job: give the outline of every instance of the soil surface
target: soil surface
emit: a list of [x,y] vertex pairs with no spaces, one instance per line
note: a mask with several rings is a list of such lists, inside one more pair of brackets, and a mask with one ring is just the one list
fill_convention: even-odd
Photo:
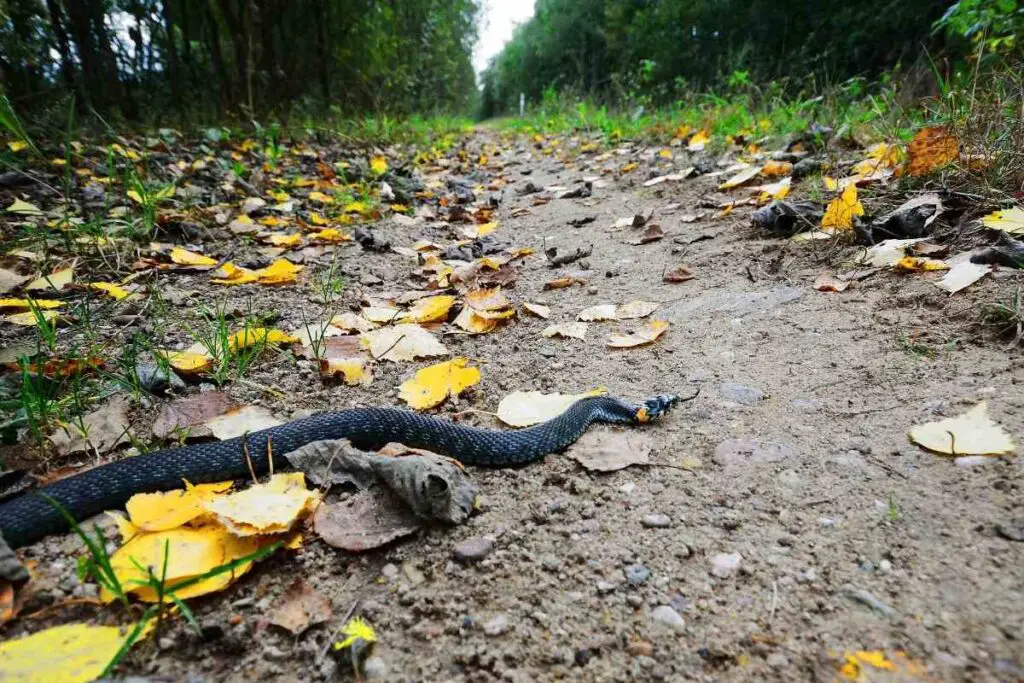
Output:
[[[502,428],[487,412],[514,390],[574,393],[600,386],[629,401],[667,392],[699,396],[641,431],[652,440],[651,464],[607,473],[590,472],[563,453],[516,470],[469,469],[484,498],[481,510],[460,527],[434,527],[375,551],[350,556],[311,537],[302,549],[268,558],[229,589],[192,602],[206,639],[180,623],[133,653],[122,670],[155,679],[220,681],[352,679],[351,667],[324,653],[351,609],[375,626],[380,639],[366,664],[365,678],[394,681],[834,680],[845,653],[863,650],[901,651],[927,673],[872,671],[866,680],[1024,680],[1024,544],[999,532],[1020,524],[1022,466],[1017,458],[955,458],[929,453],[908,442],[908,429],[987,401],[991,416],[1015,435],[1024,434],[1024,372],[1017,352],[971,328],[979,302],[1002,299],[1020,277],[1004,270],[951,297],[934,286],[939,275],[878,273],[841,293],[816,291],[814,279],[844,252],[829,245],[797,245],[750,228],[748,206],[716,219],[716,208],[704,208],[722,178],[705,176],[643,188],[654,151],[625,145],[604,164],[641,160],[634,173],[601,175],[599,160],[566,164],[525,141],[506,142],[483,130],[469,144],[470,154],[489,148],[492,160],[473,182],[505,177],[495,236],[511,246],[537,249],[522,262],[510,299],[550,306],[550,321],[522,314],[494,333],[471,337],[445,325],[439,334],[454,355],[470,357],[482,370],[482,382],[438,413],[458,414],[465,423]],[[400,403],[396,387],[426,363],[379,363],[370,387],[323,384],[307,361],[279,360],[261,364],[228,391],[241,403],[264,405],[282,420],[320,410]],[[653,315],[671,326],[654,344],[620,351],[606,346],[608,335],[642,326],[647,320],[591,323],[585,340],[541,337],[548,324],[572,321],[587,306],[638,300],[661,302]],[[210,289],[208,274],[176,275],[172,286],[279,313],[278,328],[291,329],[319,311],[305,288]],[[409,258],[348,246],[338,250],[348,281],[345,305],[379,292],[411,290]],[[267,623],[267,615],[293,580],[302,578],[331,601],[334,617],[296,637]],[[82,592],[73,577],[79,543],[71,536],[47,539],[24,554],[40,562],[42,587],[62,599]],[[452,228],[428,221],[414,226],[385,222],[373,226],[397,247],[421,239],[451,244]],[[585,177],[600,175],[590,197],[533,201],[552,193],[520,194],[525,185],[577,187]],[[648,244],[634,244],[642,229],[612,227],[619,218],[649,211],[666,236]],[[566,267],[548,268],[543,251],[554,246],[562,253],[593,246],[592,254]],[[676,284],[663,282],[664,273],[685,263],[694,279]],[[546,291],[544,283],[569,273],[584,283]],[[151,428],[154,409],[133,415],[140,434]],[[568,222],[588,216],[597,220],[577,228]]]

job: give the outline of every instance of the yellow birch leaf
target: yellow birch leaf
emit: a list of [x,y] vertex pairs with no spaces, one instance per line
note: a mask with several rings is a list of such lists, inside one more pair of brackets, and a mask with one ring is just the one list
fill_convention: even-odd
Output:
[[701,130],[691,137],[688,143],[688,149],[691,151],[702,151],[710,140],[710,136],[705,130]]
[[603,395],[607,393],[604,388],[599,388],[576,395],[552,394],[546,394],[536,391],[514,392],[504,397],[499,403],[496,414],[501,421],[513,427],[524,427],[529,426],[550,420],[560,415],[579,400],[590,397]]
[[10,309],[22,311],[30,311],[33,303],[38,308],[42,310],[55,309],[63,306],[64,302],[56,300],[42,299],[28,299],[6,298],[0,300],[0,309]]
[[320,226],[327,226],[331,224],[331,221],[320,214],[315,212],[310,212],[310,221],[313,225]]
[[822,221],[822,228],[830,228],[834,230],[852,230],[854,216],[860,216],[864,214],[864,209],[857,197],[857,188],[853,183],[845,187],[839,197],[834,198],[826,209]]
[[478,383],[481,377],[479,369],[474,367],[467,367],[468,359],[461,357],[449,361],[426,367],[416,372],[413,378],[403,383],[399,389],[399,397],[415,409],[427,409],[438,405],[450,396],[455,398],[465,389]]
[[289,530],[300,520],[312,512],[320,499],[319,492],[306,489],[305,476],[301,471],[274,474],[267,483],[254,485],[243,491],[214,498],[205,504],[206,510],[216,516],[219,522],[234,534],[242,537],[258,535],[282,533]]
[[217,260],[204,255],[189,251],[179,247],[173,247],[170,252],[169,257],[173,263],[180,265],[191,266],[213,266],[217,265]]
[[351,235],[335,228],[327,228],[310,234],[310,239],[332,243],[342,243],[350,241],[353,239]]
[[0,644],[0,680],[21,683],[86,683],[98,679],[123,646],[134,627],[99,626],[83,623],[76,623],[56,626]]
[[301,242],[301,233],[285,234],[276,233],[267,236],[265,240],[272,245],[278,247],[283,247],[288,248],[296,246]]
[[380,154],[371,158],[369,164],[370,168],[374,175],[380,176],[388,171],[388,164],[386,158]]
[[448,355],[448,350],[437,338],[425,329],[415,324],[401,324],[360,334],[360,342],[364,348],[368,349],[375,359],[395,362],[415,360],[413,359]]
[[982,401],[960,416],[927,423],[915,427],[908,432],[910,440],[928,450],[939,453],[954,455],[1002,455],[1012,453],[1016,450],[1016,445],[1010,433],[989,417],[986,402]]
[[581,311],[578,315],[578,320],[587,322],[594,321],[604,321],[616,319],[616,305],[612,304],[605,304],[603,305],[597,305],[589,307]]
[[92,282],[87,284],[89,288],[106,294],[116,300],[121,300],[127,298],[130,294],[130,292],[117,284],[105,282]]
[[[36,313],[30,311],[18,313],[5,316],[1,319],[5,322],[16,325],[21,326],[33,327],[37,325]],[[48,322],[60,320],[60,315],[58,311],[52,310],[44,310],[39,312],[39,315]]]
[[8,141],[8,147],[13,153],[17,153],[22,151],[28,147],[27,141],[19,140]]
[[629,348],[648,344],[654,341],[664,333],[669,327],[669,322],[662,320],[652,320],[644,327],[630,334],[624,335],[611,335],[608,340],[608,346],[615,348]]
[[170,366],[183,374],[200,374],[212,368],[214,359],[206,353],[190,350],[184,351],[160,351],[159,353],[164,356]]
[[44,214],[37,206],[21,199],[15,199],[10,206],[7,207],[6,212],[27,216],[40,216]]
[[232,286],[256,282],[260,279],[253,271],[239,267],[230,262],[226,262],[218,270],[213,272],[214,279],[212,279],[212,283]]
[[320,371],[323,376],[327,377],[340,375],[348,386],[362,385],[367,386],[372,383],[373,376],[366,359],[358,358],[325,358],[320,360]]
[[73,281],[74,277],[74,266],[55,271],[48,275],[39,278],[31,282],[23,288],[27,291],[33,291],[54,290],[59,291],[63,289]]
[[326,204],[334,202],[334,198],[328,195],[318,191],[313,191],[308,194],[308,200]]
[[261,343],[267,345],[298,342],[299,339],[279,329],[271,329],[258,327],[240,330],[228,338],[228,347],[233,351],[247,348]]
[[193,485],[185,481],[185,489],[164,492],[135,494],[126,502],[126,509],[131,524],[140,531],[149,532],[168,530],[180,527],[206,514],[205,503],[219,494],[224,494],[232,488],[233,482]]
[[253,272],[259,279],[259,284],[270,285],[278,285],[291,284],[297,282],[297,274],[302,271],[303,267],[292,263],[285,259],[278,259],[264,268],[259,269]]
[[449,312],[456,300],[454,296],[446,295],[439,295],[424,298],[419,300],[406,312],[400,315],[398,321],[421,323],[442,321],[447,319]]
[[490,332],[497,328],[499,322],[495,320],[485,318],[469,306],[464,306],[459,314],[453,322],[454,325],[464,330],[473,334],[482,334]]
[[1014,235],[1024,234],[1024,208],[1016,207],[1013,208],[994,212],[985,216],[980,219],[983,225],[988,228],[1001,230],[1004,232]]
[[950,270],[950,265],[942,260],[932,259],[925,257],[920,257],[906,256],[896,262],[893,267],[896,271],[905,272],[918,272],[929,271]]

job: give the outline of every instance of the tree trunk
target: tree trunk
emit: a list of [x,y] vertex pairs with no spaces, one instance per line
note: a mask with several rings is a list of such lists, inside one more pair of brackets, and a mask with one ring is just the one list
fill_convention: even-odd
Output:
[[64,25],[63,13],[57,0],[46,0],[51,26],[57,41],[60,58],[62,77],[69,91],[78,93],[81,97],[81,92],[75,77],[75,72],[71,57],[70,45],[68,35]]
[[181,95],[179,62],[175,37],[175,28],[172,13],[172,0],[162,0],[162,12],[163,26],[165,37],[165,48],[167,60],[168,74],[173,106],[180,109],[181,103]]

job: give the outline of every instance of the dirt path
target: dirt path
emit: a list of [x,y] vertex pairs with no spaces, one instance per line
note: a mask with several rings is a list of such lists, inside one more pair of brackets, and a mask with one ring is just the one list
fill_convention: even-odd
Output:
[[[598,183],[590,199],[555,199],[541,206],[516,192],[526,184],[574,186],[601,166],[568,168],[524,142],[493,158],[508,180],[498,212],[500,238],[538,251],[523,264],[511,298],[551,306],[551,321],[522,316],[494,335],[445,335],[450,350],[478,361],[485,377],[470,400],[446,410],[491,409],[513,389],[574,392],[602,385],[629,400],[669,391],[701,395],[649,429],[655,465],[593,475],[562,454],[519,470],[471,472],[484,493],[484,510],[460,528],[436,528],[377,552],[351,557],[313,541],[299,555],[269,559],[233,588],[197,602],[196,615],[215,637],[203,643],[182,627],[160,640],[161,653],[143,673],[182,681],[187,672],[209,681],[316,679],[345,674],[324,652],[329,632],[321,627],[296,639],[264,624],[265,612],[288,583],[300,576],[332,600],[336,621],[356,602],[381,636],[367,674],[394,681],[832,680],[845,651],[905,651],[936,679],[1010,680],[1023,678],[1024,546],[998,535],[995,527],[1021,516],[1020,464],[1015,458],[957,462],[922,451],[907,442],[908,428],[988,399],[993,417],[1016,435],[1024,432],[1024,374],[1017,354],[961,338],[964,324],[951,316],[1006,284],[992,280],[953,300],[925,278],[878,275],[843,293],[821,293],[810,286],[821,269],[814,252],[754,233],[746,209],[717,220],[698,205],[720,179],[700,178],[643,189],[644,170]],[[288,399],[274,399],[238,386],[233,391],[286,417],[303,410],[397,403],[395,390],[410,368],[381,365],[371,388],[325,387],[303,371],[261,368],[252,379],[287,391]],[[592,323],[586,341],[547,339],[538,334],[549,323],[571,321],[586,306],[635,300],[664,301],[656,314],[672,326],[653,346],[615,352],[604,344],[621,323]],[[406,289],[410,265],[396,256],[353,251],[343,263],[351,281],[367,292]],[[611,228],[619,217],[650,211],[668,235],[659,241],[634,246],[635,230]],[[450,231],[430,226],[381,226],[396,246],[423,238],[450,243]],[[282,327],[301,323],[288,290],[260,291],[260,305],[283,313]],[[593,245],[593,254],[567,268],[549,269],[542,248],[563,252]],[[542,284],[556,275],[586,270],[586,284],[545,292]],[[695,279],[679,284],[662,283],[664,272],[685,262]],[[457,562],[454,548],[473,540],[478,556]],[[498,141],[493,133],[481,133],[473,146]],[[567,222],[587,216],[597,219],[577,229]],[[699,210],[710,215],[692,223],[682,217]],[[477,414],[470,422],[495,427],[493,420]],[[644,159],[639,147],[621,158]]]

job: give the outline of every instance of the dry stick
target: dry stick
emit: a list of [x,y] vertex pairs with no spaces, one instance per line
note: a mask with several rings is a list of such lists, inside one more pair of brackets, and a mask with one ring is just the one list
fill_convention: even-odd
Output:
[[248,468],[254,484],[258,483],[258,479],[255,472],[249,449],[248,440],[249,433],[245,432],[242,436],[243,439],[242,444],[243,455],[245,459]]

